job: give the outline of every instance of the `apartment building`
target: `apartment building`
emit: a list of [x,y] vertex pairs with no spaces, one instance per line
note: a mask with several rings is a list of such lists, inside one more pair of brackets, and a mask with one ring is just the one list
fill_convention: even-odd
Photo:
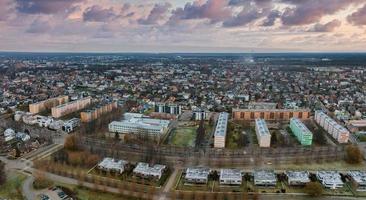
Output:
[[54,118],[58,118],[83,109],[92,103],[91,102],[92,98],[90,97],[87,97],[74,101],[69,102],[52,108],[52,115]]
[[256,134],[258,141],[259,146],[262,147],[270,147],[271,137],[271,135],[268,128],[266,123],[264,119],[256,119],[255,121],[256,127],[255,125]]
[[61,96],[53,98],[52,98],[42,101],[35,103],[29,105],[29,112],[36,114],[44,111],[49,110],[54,107],[65,103],[69,101],[69,97],[67,96]]
[[291,118],[290,123],[290,127],[297,139],[301,144],[301,145],[305,145],[307,146],[312,144],[313,135],[311,131],[297,118]]
[[113,101],[113,102],[102,103],[102,104],[96,106],[92,109],[84,111],[80,113],[81,121],[82,122],[88,122],[93,121],[97,119],[101,116],[107,113],[111,112],[117,108],[117,102]]
[[217,148],[223,148],[225,147],[227,128],[228,118],[229,114],[225,112],[221,112],[219,115],[217,122],[216,127],[214,134],[214,147]]
[[310,110],[306,109],[233,109],[232,112],[232,116],[234,120],[238,120],[253,121],[258,118],[261,118],[267,121],[288,121],[293,117],[301,119],[301,120],[308,119],[310,115]]
[[326,131],[336,140],[340,143],[347,143],[349,139],[349,132],[347,129],[340,125],[334,120],[323,112],[321,111],[316,111],[315,114],[315,121]]

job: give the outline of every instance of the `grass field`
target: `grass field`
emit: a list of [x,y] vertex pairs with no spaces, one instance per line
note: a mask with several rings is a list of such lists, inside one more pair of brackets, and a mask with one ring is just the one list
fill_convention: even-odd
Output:
[[26,176],[22,174],[14,174],[12,173],[8,175],[8,178],[5,184],[0,187],[0,197],[6,199],[18,200],[22,200],[23,198],[23,197],[20,191],[21,191],[21,186],[23,182],[26,178]]
[[171,144],[176,146],[185,147],[194,147],[195,143],[196,131],[197,127],[182,127],[180,128],[174,129],[172,133],[173,135],[172,139],[171,140]]

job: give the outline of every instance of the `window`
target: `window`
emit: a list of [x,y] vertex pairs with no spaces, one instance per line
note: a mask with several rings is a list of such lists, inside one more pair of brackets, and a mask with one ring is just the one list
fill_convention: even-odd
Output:
[[284,113],[282,112],[280,112],[280,119],[283,119],[284,117]]
[[260,118],[264,118],[264,112],[261,112],[260,114]]
[[293,112],[290,112],[289,115],[290,118],[294,117],[293,116]]
[[302,118],[303,116],[303,112],[299,112],[299,118]]
[[251,112],[250,116],[251,114],[251,119],[254,119],[254,112]]
[[274,113],[272,111],[270,114],[270,119],[274,119]]
[[245,113],[243,112],[240,113],[240,118],[244,118]]

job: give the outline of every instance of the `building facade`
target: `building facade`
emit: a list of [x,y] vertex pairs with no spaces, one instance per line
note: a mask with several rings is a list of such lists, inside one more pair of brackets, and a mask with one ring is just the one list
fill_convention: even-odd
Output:
[[307,119],[310,117],[310,110],[306,109],[233,109],[232,112],[232,116],[234,120],[238,120],[253,121],[257,119],[257,118],[261,118],[267,121],[288,121],[292,118],[294,117],[298,118],[302,120]]
[[256,127],[255,125],[256,134],[258,141],[259,146],[262,147],[270,147],[271,137],[271,135],[268,128],[266,123],[264,119],[256,119],[255,121]]
[[81,120],[81,122],[88,122],[93,121],[97,119],[101,116],[107,113],[111,112],[117,108],[117,102],[113,101],[113,102],[104,103],[97,106],[93,109],[81,112],[80,114]]
[[89,105],[91,104],[92,97],[87,97],[78,100],[69,102],[52,108],[52,116],[55,118],[59,118],[61,117],[72,113],[83,109]]
[[58,97],[52,98],[42,101],[35,103],[29,105],[29,112],[36,114],[44,111],[49,110],[54,107],[68,102],[69,101],[69,97],[67,96],[60,96]]
[[179,105],[174,103],[156,103],[154,108],[155,112],[162,113],[166,113],[170,114],[179,115],[182,113],[182,106]]
[[168,129],[170,122],[169,120],[165,120],[146,118],[141,118],[131,117],[133,118],[126,119],[122,121],[114,121],[109,124],[109,132],[116,133],[128,134],[129,133],[135,134],[142,133],[147,133],[151,135],[155,135],[159,136],[165,133]]
[[307,145],[307,146],[312,144],[313,135],[311,131],[297,118],[292,118],[290,121],[290,127],[297,139],[301,144],[302,145]]
[[315,114],[315,121],[326,131],[336,140],[340,143],[347,143],[349,139],[349,132],[347,129],[340,125],[334,120],[323,112],[321,111],[316,111]]
[[214,134],[214,147],[217,148],[223,148],[225,147],[227,128],[228,118],[229,114],[225,112],[221,112],[219,115],[216,126]]

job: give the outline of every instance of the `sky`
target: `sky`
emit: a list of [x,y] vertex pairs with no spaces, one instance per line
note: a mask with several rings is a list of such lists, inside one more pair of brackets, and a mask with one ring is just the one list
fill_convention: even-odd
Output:
[[43,52],[150,52],[154,53],[165,52],[233,52],[237,53],[254,52],[366,52],[366,0],[0,0],[0,51]]

